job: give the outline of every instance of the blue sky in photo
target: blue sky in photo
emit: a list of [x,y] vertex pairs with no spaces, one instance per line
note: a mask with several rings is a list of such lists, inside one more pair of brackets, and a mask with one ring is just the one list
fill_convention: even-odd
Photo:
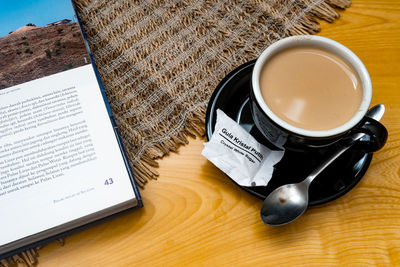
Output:
[[17,0],[19,1],[11,0],[0,0],[0,37],[6,35],[10,32],[15,30],[29,23],[33,23],[37,26],[42,26],[63,19],[69,19],[76,22],[72,5],[70,0]]

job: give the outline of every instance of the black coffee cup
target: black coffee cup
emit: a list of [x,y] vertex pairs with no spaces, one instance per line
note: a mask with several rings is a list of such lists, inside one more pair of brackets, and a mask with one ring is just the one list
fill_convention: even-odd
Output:
[[[345,142],[354,133],[365,133],[367,137],[357,142],[352,148],[368,152],[376,151],[383,147],[387,138],[387,130],[381,123],[367,116],[368,109],[371,102],[372,94],[372,87],[369,75],[365,67],[359,58],[347,48],[340,44],[330,39],[318,36],[293,36],[278,41],[268,47],[260,56],[257,60],[254,67],[251,81],[250,100],[252,116],[257,128],[268,141],[278,149],[292,150],[297,151],[309,151],[315,149],[325,148],[341,142]],[[304,129],[291,125],[274,114],[265,102],[262,96],[259,83],[261,70],[271,57],[282,50],[297,46],[315,46],[329,51],[342,58],[352,67],[359,77],[362,87],[362,98],[360,106],[356,114],[348,121],[342,125],[333,129],[327,130],[310,130]]]

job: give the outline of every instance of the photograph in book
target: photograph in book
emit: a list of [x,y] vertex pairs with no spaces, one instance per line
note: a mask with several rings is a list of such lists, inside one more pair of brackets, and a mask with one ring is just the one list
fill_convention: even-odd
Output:
[[[74,12],[69,1],[41,1],[6,1],[10,4],[3,4],[0,13],[0,89],[2,89],[60,72],[82,66],[90,63],[90,59],[87,53],[79,26],[74,16]],[[65,2],[64,4],[57,2]]]

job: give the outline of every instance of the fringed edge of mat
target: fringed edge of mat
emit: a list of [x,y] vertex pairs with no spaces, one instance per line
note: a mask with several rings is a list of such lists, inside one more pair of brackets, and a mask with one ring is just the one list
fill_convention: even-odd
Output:
[[[4,259],[0,259],[0,267],[20,267],[24,266],[33,267],[37,265],[38,263],[39,254],[38,251],[39,251],[41,247],[35,247],[37,248],[32,248]],[[64,245],[64,239],[57,239],[57,241],[61,246]]]
[[[156,169],[159,165],[157,159],[161,158],[171,152],[177,152],[180,146],[188,143],[188,137],[194,137],[198,136],[203,137],[205,134],[205,126],[206,107],[202,106],[190,114],[187,119],[183,131],[172,137],[146,149],[140,160],[131,166],[137,183],[142,189],[149,180],[156,179],[159,175]],[[317,19],[321,19],[331,23],[340,17],[335,8],[344,9],[350,7],[351,0],[326,0],[319,5],[311,9],[302,16],[293,27],[286,29],[286,35],[295,35],[314,34],[320,31],[320,25]],[[39,248],[28,250],[8,258],[0,260],[0,267],[13,267],[21,264],[29,267],[34,266],[38,263],[38,252]],[[58,241],[62,244],[62,240]]]
[[171,152],[178,152],[178,150],[181,145],[185,145],[189,143],[188,137],[196,138],[196,136],[203,137],[205,134],[205,117],[207,106],[201,106],[189,113],[184,126],[183,131],[175,135],[173,135],[168,139],[145,149],[143,154],[138,162],[136,162],[132,168],[135,179],[139,187],[144,188],[144,186],[148,181],[157,179],[159,175],[157,169],[159,165],[158,164],[157,159],[161,158]]
[[36,249],[30,249],[23,252],[15,255],[6,259],[4,259],[0,260],[0,266],[3,267],[11,267],[23,265],[31,267],[31,266],[35,266],[38,262],[38,252],[39,248],[34,248]]

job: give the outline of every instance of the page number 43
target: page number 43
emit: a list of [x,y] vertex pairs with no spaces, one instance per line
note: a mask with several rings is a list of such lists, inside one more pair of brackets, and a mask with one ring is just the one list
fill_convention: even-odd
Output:
[[105,180],[104,185],[110,185],[114,183],[114,182],[113,178],[109,178]]

